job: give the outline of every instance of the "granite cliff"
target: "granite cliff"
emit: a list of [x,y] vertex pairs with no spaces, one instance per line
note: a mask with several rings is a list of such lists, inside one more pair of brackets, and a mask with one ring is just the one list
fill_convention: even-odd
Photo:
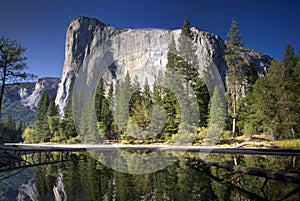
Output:
[[48,95],[50,97],[54,99],[57,93],[58,85],[60,82],[60,78],[41,78],[36,82],[32,82],[13,84],[9,84],[6,86],[6,90],[4,98],[4,111],[3,117],[7,114],[11,114],[15,120],[22,120],[28,123],[33,123],[35,119],[35,114],[37,109],[37,105],[43,91],[45,91]]
[[[95,73],[95,62],[89,58],[97,49],[109,39],[115,37],[110,43],[105,45],[117,51],[111,52],[110,61],[113,61],[106,71],[104,72],[103,77],[105,83],[122,79],[128,70],[133,78],[136,74],[141,82],[147,78],[151,85],[160,71],[164,72],[167,59],[168,46],[170,41],[170,36],[174,35],[176,41],[181,31],[179,30],[143,29],[119,29],[93,18],[83,17],[78,17],[69,24],[66,35],[64,69],[57,93],[56,102],[61,110],[63,111],[70,96],[74,83],[74,81],[78,74],[80,67],[84,65],[88,79],[93,77]],[[215,64],[222,79],[224,81],[227,67],[224,59],[225,45],[223,40],[217,35],[197,30],[196,28],[192,28],[194,36],[193,42],[196,49],[196,53],[199,65],[198,73],[206,70],[212,62]],[[256,69],[260,74],[264,74],[271,61],[270,57],[256,51],[248,49],[244,49],[242,56],[247,63],[252,62]],[[91,68],[82,64],[89,61]],[[145,51],[137,52],[136,49],[141,49]]]

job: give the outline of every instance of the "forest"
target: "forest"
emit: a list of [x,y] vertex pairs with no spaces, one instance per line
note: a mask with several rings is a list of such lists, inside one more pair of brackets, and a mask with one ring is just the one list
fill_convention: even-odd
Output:
[[[53,100],[47,97],[46,93],[42,94],[38,107],[35,124],[23,126],[21,121],[17,126],[10,117],[1,122],[2,141],[11,142],[42,143],[46,142],[61,143],[95,143],[103,141],[103,139],[125,143],[146,143],[183,141],[188,140],[183,138],[190,138],[189,133],[195,133],[194,144],[215,143],[221,144],[248,141],[260,141],[268,143],[274,141],[284,141],[294,146],[300,145],[300,55],[296,54],[292,45],[287,45],[281,61],[274,59],[268,69],[266,74],[259,74],[252,63],[246,64],[240,54],[245,50],[237,24],[234,20],[227,35],[225,59],[228,68],[225,81],[226,93],[222,97],[222,89],[215,87],[213,93],[209,92],[206,80],[210,76],[208,72],[201,76],[197,70],[196,51],[192,43],[193,36],[188,19],[183,22],[180,36],[177,43],[172,39],[169,45],[168,60],[165,72],[160,72],[153,85],[149,84],[147,78],[142,85],[137,77],[131,77],[128,71],[124,79],[107,85],[101,78],[93,95],[91,103],[88,108],[84,108],[85,114],[84,118],[88,120],[93,117],[89,111],[95,111],[97,119],[97,132],[86,122],[78,129],[86,134],[80,137],[77,133],[71,104],[76,105],[75,100],[70,100],[64,112],[64,116],[60,117],[58,108]],[[188,61],[179,56],[187,54]],[[221,133],[217,137],[212,133]],[[198,114],[192,111],[200,111]],[[6,132],[8,128],[12,132]],[[4,137],[4,133],[10,137]]]

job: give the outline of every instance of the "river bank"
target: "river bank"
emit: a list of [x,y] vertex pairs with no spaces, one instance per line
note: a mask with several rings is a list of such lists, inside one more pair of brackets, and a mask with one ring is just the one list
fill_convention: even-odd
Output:
[[163,144],[157,145],[136,145],[114,144],[34,144],[12,143],[8,143],[0,146],[1,152],[8,151],[12,152],[21,151],[27,152],[40,151],[77,151],[108,150],[114,150],[118,149],[123,150],[142,150],[165,151],[184,151],[204,153],[217,153],[240,154],[244,154],[267,155],[277,155],[296,156],[300,156],[300,149],[279,148],[265,147],[256,148],[252,147],[240,148],[242,147],[237,148],[225,146],[197,146],[167,145]]

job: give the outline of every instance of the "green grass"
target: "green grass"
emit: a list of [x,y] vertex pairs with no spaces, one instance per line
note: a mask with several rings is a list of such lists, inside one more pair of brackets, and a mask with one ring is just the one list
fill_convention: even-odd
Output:
[[296,148],[300,149],[300,139],[296,139],[294,140],[284,140],[271,142],[270,144],[277,146],[280,148]]

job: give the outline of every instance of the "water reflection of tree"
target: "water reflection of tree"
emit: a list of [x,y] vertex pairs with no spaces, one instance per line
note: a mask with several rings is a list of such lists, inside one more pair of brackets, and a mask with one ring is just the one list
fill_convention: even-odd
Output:
[[205,180],[204,175],[200,174],[196,171],[186,166],[184,160],[177,162],[163,170],[154,173],[133,175],[114,171],[104,166],[88,154],[81,154],[72,155],[72,161],[59,164],[52,164],[48,166],[38,167],[36,177],[37,187],[41,200],[46,200],[52,196],[52,189],[55,184],[56,180],[60,173],[63,175],[64,184],[67,194],[68,199],[73,200],[160,200],[215,200],[216,197],[213,191],[211,180]]
[[[241,166],[234,164],[238,161],[242,164],[250,164],[254,165],[257,159],[261,160],[265,157],[248,157],[238,156],[233,157],[235,162],[231,161],[232,155],[223,155],[222,163],[206,161],[201,159],[189,159],[187,165],[203,173],[209,178],[213,180],[213,184],[215,187],[217,196],[219,200],[242,200],[246,199],[263,200],[284,200],[288,199],[295,200],[299,200],[300,196],[299,194],[300,188],[300,175],[297,173],[293,173],[273,171],[260,168]],[[290,169],[288,161],[293,162],[292,157],[279,158],[271,157],[272,161],[263,164],[270,166],[271,162],[273,163],[273,168],[286,169]],[[278,167],[278,158],[280,162],[284,159],[286,163],[281,163],[281,167]],[[220,155],[215,156],[219,157]],[[213,157],[212,158],[217,159]]]
[[[247,200],[251,199],[262,200],[300,200],[299,190],[298,184],[291,184],[244,174],[237,174],[219,167],[212,167],[208,165],[200,165],[195,168],[188,166],[186,159],[181,159],[164,169],[153,173],[132,175],[114,171],[104,166],[88,153],[81,152],[68,153],[68,159],[60,163],[50,163],[46,166],[38,166],[36,169],[35,181],[40,200],[54,200],[53,188],[57,185],[58,177],[62,175],[64,187],[68,200],[165,200]],[[255,167],[259,166],[266,169],[271,169],[277,171],[294,171],[298,172],[299,163],[297,160],[293,169],[293,161],[292,157],[284,157],[246,156],[236,155],[236,163],[242,166]],[[227,164],[234,165],[233,155],[228,154],[212,154],[205,160],[216,161]],[[49,158],[53,161],[62,158],[59,154],[52,153],[52,155],[42,154],[42,160]],[[188,158],[193,158],[191,153]],[[36,162],[40,161],[35,159]]]

